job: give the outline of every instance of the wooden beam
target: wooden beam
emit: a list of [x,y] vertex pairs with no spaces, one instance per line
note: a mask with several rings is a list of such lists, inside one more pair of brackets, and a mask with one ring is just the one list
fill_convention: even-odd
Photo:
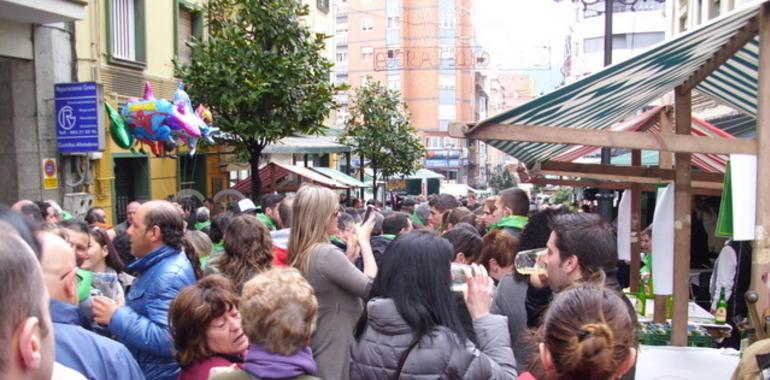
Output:
[[659,135],[641,132],[618,131],[552,127],[529,125],[490,124],[482,126],[468,132],[464,137],[485,140],[491,140],[581,145],[635,149],[659,150],[674,152],[728,154],[756,154],[757,150],[756,139],[735,139],[726,144],[724,139],[718,138],[688,135],[675,135],[664,138]]
[[[675,157],[675,185],[674,262],[673,311],[671,343],[675,346],[687,346],[688,330],[689,275],[691,248],[690,240],[691,230],[692,195],[691,190],[691,153],[676,152]],[[690,135],[692,122],[691,115],[691,91],[678,88],[675,94],[675,126],[677,135]]]
[[762,143],[764,148],[759,153],[757,165],[756,212],[756,234],[753,249],[751,281],[751,288],[757,292],[759,296],[757,307],[761,315],[768,306],[769,300],[768,290],[761,278],[770,271],[770,161],[770,150],[766,147],[770,147],[770,93],[770,6],[766,3],[760,7],[759,48],[758,90],[757,111],[757,140]]
[[[630,200],[631,204],[631,242],[630,283],[631,292],[635,292],[639,289],[640,277],[640,270],[641,264],[639,234],[641,231],[641,198],[642,186],[638,183],[631,184],[631,196]],[[633,167],[637,167],[641,166],[641,150],[632,150],[631,155],[631,163]]]
[[[632,189],[633,185],[638,184],[643,192],[656,192],[658,187],[654,184],[647,184],[623,182],[598,181],[582,179],[549,178],[543,177],[534,177],[525,183],[541,185],[548,185],[595,188],[600,189],[608,189],[619,190]],[[692,187],[693,194],[697,195],[712,196],[721,196],[721,188],[717,189],[698,187]]]
[[[603,175],[634,177],[641,177],[650,179],[652,181],[641,181],[648,183],[659,183],[663,180],[673,180],[675,177],[675,171],[670,169],[663,169],[651,167],[635,166],[622,166],[595,164],[588,164],[559,161],[548,161],[540,165],[541,172],[546,173],[560,172],[565,173],[567,172],[576,173],[570,176],[577,176],[580,174],[584,174],[589,177],[594,174]],[[722,173],[696,172],[692,174],[694,181],[701,182],[713,182],[721,187],[725,177]]]
[[[659,114],[660,118],[660,125],[661,135],[664,139],[668,139],[674,134],[673,119],[673,113],[669,107],[666,112],[662,112]],[[673,155],[671,151],[661,150],[659,153],[659,167],[663,169],[673,169]]]
[[690,76],[682,86],[682,91],[691,91],[711,74],[740,50],[757,35],[759,26],[758,16],[748,20],[746,25],[737,31],[735,35],[724,45],[697,70]]

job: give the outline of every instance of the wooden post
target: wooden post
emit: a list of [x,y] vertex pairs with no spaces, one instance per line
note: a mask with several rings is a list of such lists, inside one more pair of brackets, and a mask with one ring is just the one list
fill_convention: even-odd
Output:
[[[666,108],[659,113],[660,123],[661,137],[665,140],[667,135],[674,135],[674,125],[670,111],[669,113],[670,108]],[[670,169],[673,167],[672,152],[660,150],[659,153],[659,167],[665,169]]]
[[758,149],[757,165],[756,214],[756,233],[752,261],[751,288],[759,294],[759,300],[756,306],[760,313],[767,308],[769,303],[767,287],[763,285],[762,276],[770,272],[770,202],[768,198],[770,192],[770,154],[770,112],[770,71],[770,31],[770,7],[766,3],[761,6],[759,17],[760,22],[759,29],[759,56],[757,115],[757,145],[765,149]]
[[[639,289],[640,275],[640,246],[639,235],[641,231],[641,183],[633,183],[631,187],[631,232],[632,236],[631,243],[630,284],[630,288],[631,292],[635,292]],[[631,165],[635,167],[641,166],[641,150],[633,150],[631,153]]]
[[[674,224],[675,228],[674,251],[673,312],[671,343],[675,346],[686,346],[688,333],[687,326],[689,294],[689,282],[691,219],[692,198],[691,189],[691,153],[675,153],[675,217]],[[675,95],[675,125],[676,133],[682,135],[689,135],[691,131],[691,90],[682,91],[682,87],[677,87]]]

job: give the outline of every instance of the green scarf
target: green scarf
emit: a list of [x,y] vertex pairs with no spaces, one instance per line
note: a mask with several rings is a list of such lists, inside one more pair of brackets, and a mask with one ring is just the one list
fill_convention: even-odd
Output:
[[526,225],[528,221],[528,217],[517,215],[510,215],[504,217],[498,222],[490,226],[490,229],[515,228],[521,230],[523,230]]
[[341,245],[346,245],[346,243],[344,242],[339,238],[335,235],[333,235],[329,237],[329,240],[333,242],[337,243]]
[[389,240],[394,240],[397,236],[398,235],[392,234],[382,234],[381,236]]
[[263,213],[260,213],[256,215],[259,220],[268,227],[269,230],[275,230],[276,228],[275,222],[274,222],[270,217]]
[[420,218],[413,212],[411,216],[412,221],[413,225],[421,226],[425,226],[424,225]]
[[207,220],[208,221],[196,222],[194,226],[195,230],[200,231],[210,226],[211,222]]

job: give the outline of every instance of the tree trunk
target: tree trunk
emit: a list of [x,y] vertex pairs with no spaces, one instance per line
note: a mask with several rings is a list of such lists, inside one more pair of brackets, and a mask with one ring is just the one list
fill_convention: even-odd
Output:
[[255,144],[250,147],[250,160],[249,160],[251,168],[251,198],[255,204],[260,205],[261,189],[261,179],[259,175],[259,167],[261,152],[263,148],[260,144]]
[[377,200],[377,168],[373,160],[371,163],[373,173],[372,182],[373,195],[372,196],[375,201]]
[[[359,166],[359,170],[360,182],[364,182],[365,177],[364,164],[364,158],[363,154],[359,154],[360,162]],[[360,189],[360,198],[362,203],[365,202],[365,188],[363,187],[361,188]]]

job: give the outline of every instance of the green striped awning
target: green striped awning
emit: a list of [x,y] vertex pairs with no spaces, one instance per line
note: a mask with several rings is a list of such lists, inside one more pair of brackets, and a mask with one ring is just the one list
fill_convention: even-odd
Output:
[[371,187],[371,184],[367,184],[359,180],[340,171],[331,168],[323,167],[312,167],[311,169],[321,174],[331,178],[350,187],[359,188],[366,188]]
[[[645,107],[683,83],[711,58],[743,28],[757,21],[760,6],[769,0],[764,0],[720,17],[698,28],[665,41],[640,54],[510,110],[482,121],[471,128],[465,135],[472,136],[474,132],[492,124],[528,125],[588,129],[606,129],[639,112]],[[755,118],[757,114],[758,68],[758,37],[752,40],[697,86],[696,90],[720,102]],[[545,161],[570,149],[571,145],[496,140],[492,139],[485,142],[530,165],[538,161]]]

